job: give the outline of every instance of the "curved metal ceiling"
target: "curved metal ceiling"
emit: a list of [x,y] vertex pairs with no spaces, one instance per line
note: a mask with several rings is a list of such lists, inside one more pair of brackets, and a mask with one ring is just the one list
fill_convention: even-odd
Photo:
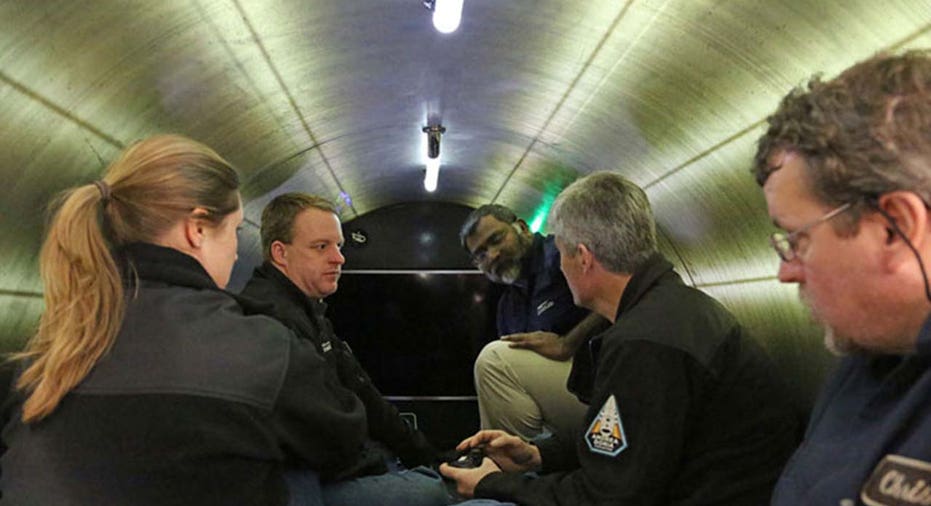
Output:
[[[0,187],[0,301],[2,335],[20,335],[38,312],[40,285],[35,264],[46,201],[58,190],[91,180],[126,143],[157,132],[181,132],[208,143],[244,173],[248,220],[257,224],[262,205],[276,192],[298,188],[345,202],[344,220],[398,202],[434,200],[476,205],[496,200],[530,217],[575,177],[602,168],[621,172],[648,189],[660,225],[664,252],[676,260],[688,281],[745,310],[751,326],[764,327],[772,317],[796,323],[801,317],[791,291],[775,283],[776,259],[764,242],[770,227],[761,195],[747,171],[755,137],[782,95],[816,71],[830,75],[877,51],[931,45],[931,4],[925,1],[815,0],[467,0],[459,30],[447,36],[435,31],[421,0],[93,0],[0,0],[0,166],[5,184]],[[423,192],[423,125],[440,121],[444,126],[440,188],[433,194]]]

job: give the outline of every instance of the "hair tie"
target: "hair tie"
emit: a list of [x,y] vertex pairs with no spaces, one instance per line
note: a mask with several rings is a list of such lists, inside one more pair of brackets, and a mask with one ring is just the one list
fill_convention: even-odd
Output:
[[111,193],[110,188],[108,184],[102,180],[97,180],[92,183],[96,186],[100,193],[102,202],[105,206],[109,202]]

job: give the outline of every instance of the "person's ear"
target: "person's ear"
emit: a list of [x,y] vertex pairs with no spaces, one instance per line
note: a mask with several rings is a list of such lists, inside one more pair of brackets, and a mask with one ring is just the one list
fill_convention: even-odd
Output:
[[899,234],[900,233],[920,252],[926,247],[929,239],[929,211],[922,199],[916,193],[905,191],[896,191],[882,195],[879,199],[877,204],[886,216],[879,218],[885,220],[886,234],[886,245],[894,251],[902,253],[905,258],[910,260],[913,256],[911,250]]
[[576,254],[579,258],[579,263],[581,267],[583,272],[587,272],[593,267],[594,263],[594,256],[590,249],[584,244],[581,243],[576,246]]
[[184,226],[185,236],[188,246],[194,249],[199,249],[203,246],[206,234],[206,224],[204,218],[208,213],[206,209],[200,208],[195,208],[186,219]]
[[282,241],[276,240],[271,243],[270,248],[270,252],[272,263],[283,266],[287,264],[286,253],[287,253],[285,245]]

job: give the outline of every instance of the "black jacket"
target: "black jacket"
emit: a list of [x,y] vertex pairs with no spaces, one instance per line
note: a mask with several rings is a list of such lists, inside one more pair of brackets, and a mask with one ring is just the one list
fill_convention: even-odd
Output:
[[[400,416],[396,408],[384,399],[358,361],[347,344],[335,335],[331,323],[325,316],[326,304],[322,301],[309,298],[280,271],[267,262],[257,268],[241,294],[242,297],[268,303],[263,311],[284,323],[298,335],[314,345],[330,367],[336,372],[344,386],[352,391],[363,401],[367,415],[369,437],[374,441],[380,442],[397,455],[406,467],[434,464],[438,457],[437,452],[420,432],[410,427]],[[382,457],[376,452],[372,452],[369,466]]]
[[747,506],[767,504],[774,484],[799,435],[798,419],[772,365],[760,348],[747,338],[737,321],[719,303],[698,290],[685,286],[667,261],[656,255],[632,277],[621,298],[614,325],[589,343],[596,369],[592,399],[582,435],[560,435],[538,443],[544,468],[541,478],[531,479],[515,474],[494,473],[479,481],[475,496],[502,499],[529,505],[720,505]]
[[286,505],[288,497],[282,471],[293,466],[339,473],[342,462],[360,452],[367,434],[363,404],[330,373],[316,349],[270,317],[246,314],[235,298],[217,287],[196,260],[176,250],[138,243],[125,249],[139,277],[137,288],[129,287],[125,319],[112,349],[46,419],[25,426],[21,421],[21,402],[14,403],[2,435],[7,449],[2,458],[2,504],[19,505]]

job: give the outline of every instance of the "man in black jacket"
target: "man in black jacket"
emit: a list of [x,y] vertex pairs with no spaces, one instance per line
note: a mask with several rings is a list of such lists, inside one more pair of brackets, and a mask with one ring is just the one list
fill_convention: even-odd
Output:
[[[461,448],[483,445],[488,458],[476,469],[457,469],[443,465],[440,472],[456,480],[459,493],[529,505],[725,505],[738,506],[766,504],[779,473],[797,441],[798,421],[767,357],[745,334],[738,322],[721,304],[699,290],[686,286],[656,249],[655,223],[644,191],[619,175],[606,172],[591,175],[572,184],[556,199],[550,221],[560,254],[560,265],[576,303],[606,317],[613,325],[588,343],[595,366],[591,401],[580,434],[559,434],[532,444],[500,431],[482,431],[461,443]],[[541,473],[535,478],[523,474],[529,470]]]
[[434,494],[444,486],[435,474],[425,469],[405,473],[397,485],[388,480],[385,454],[376,442],[395,454],[407,468],[432,464],[437,458],[437,452],[420,432],[413,429],[400,417],[398,411],[382,397],[345,342],[336,336],[330,322],[325,316],[326,304],[321,300],[336,291],[344,258],[340,250],[344,242],[339,219],[332,204],[320,197],[299,193],[287,193],[277,197],[266,206],[262,214],[261,237],[265,262],[257,268],[242,293],[243,297],[266,303],[268,313],[288,326],[300,337],[311,341],[345,387],[355,393],[366,409],[369,440],[364,455],[348,457],[355,460],[345,466],[349,471],[340,476],[337,483],[323,483],[324,500],[328,504],[381,503],[388,488],[394,489],[398,486],[411,487],[414,479],[423,479],[424,494]]

